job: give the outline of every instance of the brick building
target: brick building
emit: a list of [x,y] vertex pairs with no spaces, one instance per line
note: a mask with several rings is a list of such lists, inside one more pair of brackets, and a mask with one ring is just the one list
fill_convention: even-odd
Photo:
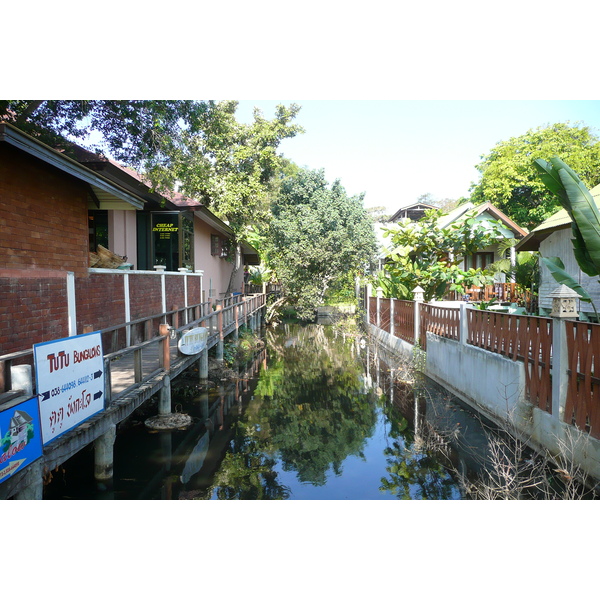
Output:
[[[225,260],[223,241],[232,237],[232,230],[200,203],[177,195],[169,199],[154,194],[138,174],[115,163],[74,146],[74,159],[44,144],[9,124],[0,122],[0,355],[30,349],[33,344],[79,334],[85,325],[97,330],[220,296],[225,293],[233,270],[237,267],[234,290],[242,291],[243,263],[257,263],[256,251],[248,246],[242,247],[233,260]],[[126,256],[133,269],[126,274],[118,269],[90,269],[90,254],[100,242],[116,254]],[[153,269],[157,261],[167,268],[162,276]],[[185,273],[177,272],[185,266]]]

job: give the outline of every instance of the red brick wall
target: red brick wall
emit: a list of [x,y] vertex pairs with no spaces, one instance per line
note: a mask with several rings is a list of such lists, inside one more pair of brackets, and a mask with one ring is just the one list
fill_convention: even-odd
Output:
[[165,280],[166,299],[167,305],[167,311],[172,311],[174,307],[183,308],[185,305],[185,288],[184,277],[175,275],[172,276],[166,275]]
[[71,271],[80,276],[86,276],[89,262],[88,247],[87,190],[84,184],[54,168],[6,144],[0,143],[0,268],[32,268]]
[[131,320],[135,320],[143,317],[162,313],[162,302],[161,277],[157,275],[146,275],[140,274],[130,278],[130,290]]
[[77,320],[77,333],[82,333],[85,326],[92,326],[94,332],[115,325],[126,322],[124,283],[124,274],[92,273],[86,278],[76,278],[75,285]]
[[[28,349],[37,343],[68,337],[67,273],[63,271],[24,269],[0,269],[0,355]],[[84,326],[91,326],[94,331],[126,323],[124,273],[91,273],[85,277],[75,277],[75,292],[78,334],[83,333]],[[131,321],[162,313],[161,275],[156,274],[129,273],[129,281]],[[166,273],[165,278],[166,301],[168,312],[176,305],[181,309],[185,307],[184,276]],[[103,337],[104,352],[110,352],[125,344],[125,333],[122,329],[115,338],[111,332]],[[200,277],[188,277],[188,306],[200,302]],[[141,330],[132,332],[133,343],[142,339]],[[151,326],[151,335],[157,335],[158,321]]]
[[193,305],[201,303],[201,293],[200,284],[201,278],[197,276],[187,277],[188,283],[188,304]]
[[43,270],[39,271],[0,269],[0,355],[30,349],[34,344],[68,337],[68,318],[66,273],[62,272]]

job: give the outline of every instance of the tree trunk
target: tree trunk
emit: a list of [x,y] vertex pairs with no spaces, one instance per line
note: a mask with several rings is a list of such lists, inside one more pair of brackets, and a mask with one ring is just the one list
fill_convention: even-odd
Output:
[[226,293],[227,297],[233,293],[234,282],[235,278],[241,267],[243,262],[243,257],[240,244],[237,244],[235,252],[234,265],[231,273],[229,283]]

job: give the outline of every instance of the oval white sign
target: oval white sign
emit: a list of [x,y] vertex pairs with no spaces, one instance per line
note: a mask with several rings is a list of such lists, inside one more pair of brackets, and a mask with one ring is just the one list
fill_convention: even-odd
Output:
[[178,347],[180,352],[187,355],[193,355],[201,352],[206,348],[208,336],[208,329],[203,327],[197,327],[183,333],[178,342]]

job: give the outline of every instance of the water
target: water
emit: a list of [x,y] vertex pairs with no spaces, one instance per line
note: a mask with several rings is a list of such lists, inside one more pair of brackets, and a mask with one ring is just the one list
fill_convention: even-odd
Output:
[[371,346],[355,332],[344,332],[336,327],[313,324],[305,326],[284,325],[266,334],[266,349],[239,370],[237,382],[225,382],[210,391],[200,390],[193,376],[179,380],[173,391],[173,410],[192,415],[195,423],[185,431],[149,432],[143,420],[157,413],[156,403],[150,401],[119,428],[115,445],[114,480],[107,490],[93,480],[93,450],[90,446],[53,473],[43,495],[49,499],[255,499],[327,500],[460,499],[464,496],[458,477],[481,469],[479,454],[485,455],[485,435],[478,420],[431,382],[411,382],[412,374]]

